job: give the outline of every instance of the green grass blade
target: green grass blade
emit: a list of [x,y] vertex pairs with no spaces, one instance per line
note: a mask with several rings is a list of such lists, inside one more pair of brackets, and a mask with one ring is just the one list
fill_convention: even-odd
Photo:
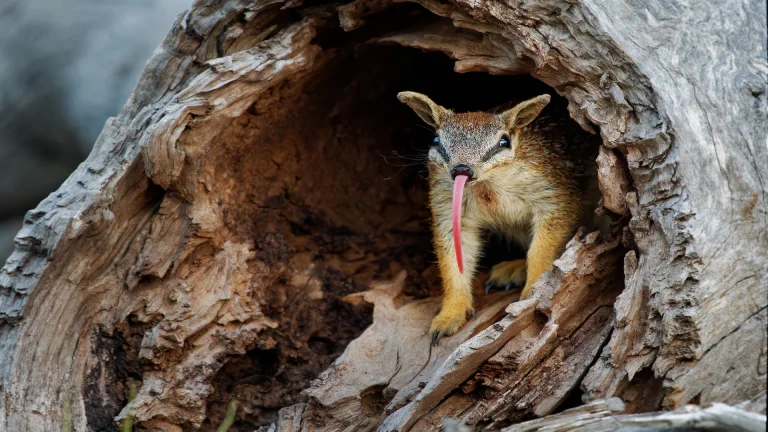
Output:
[[135,399],[137,394],[137,390],[135,384],[131,384],[129,392],[129,399],[128,403],[129,405],[127,410],[126,415],[121,428],[121,432],[133,432],[133,423],[132,408],[130,405]]
[[237,408],[236,400],[235,402],[234,400],[229,403],[226,414],[224,420],[217,430],[217,432],[227,432],[234,422]]

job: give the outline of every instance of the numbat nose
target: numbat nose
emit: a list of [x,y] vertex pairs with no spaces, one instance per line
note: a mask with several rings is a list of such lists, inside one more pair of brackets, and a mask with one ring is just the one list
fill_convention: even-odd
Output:
[[458,165],[451,169],[450,173],[453,179],[460,175],[466,176],[468,180],[472,180],[474,175],[473,170],[469,166],[465,165]]

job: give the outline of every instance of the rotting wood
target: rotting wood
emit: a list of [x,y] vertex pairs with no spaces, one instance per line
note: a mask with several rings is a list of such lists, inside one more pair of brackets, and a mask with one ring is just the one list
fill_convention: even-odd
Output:
[[615,151],[601,146],[597,160],[598,168],[598,181],[600,190],[602,194],[602,207],[607,209],[618,215],[625,216],[629,216],[629,211],[626,199],[626,195],[631,191],[631,180],[622,160],[616,155]]
[[[142,383],[136,403],[139,425],[172,431],[199,425],[216,412],[209,399],[222,372],[249,353],[282,350],[318,370],[334,355],[329,334],[347,343],[365,323],[362,312],[334,301],[367,286],[383,260],[393,261],[392,276],[405,266],[410,279],[427,286],[435,276],[401,252],[367,249],[377,238],[386,243],[406,242],[426,229],[420,220],[392,218],[415,211],[424,200],[401,197],[402,189],[371,184],[349,173],[379,169],[372,159],[352,149],[385,133],[372,122],[360,125],[338,120],[344,105],[370,94],[378,96],[355,107],[371,106],[391,96],[371,89],[344,92],[342,84],[322,85],[346,47],[334,40],[359,37],[358,44],[386,42],[445,52],[456,59],[455,70],[514,74],[526,70],[568,99],[571,116],[586,130],[600,131],[605,148],[600,177],[606,210],[631,217],[622,244],[632,248],[623,258],[624,290],[596,301],[615,316],[607,343],[599,355],[593,350],[606,332],[599,315],[570,309],[587,301],[560,286],[555,271],[541,281],[536,313],[509,316],[475,335],[458,336],[414,379],[415,364],[401,364],[402,380],[385,392],[379,377],[349,387],[368,399],[345,404],[350,424],[414,425],[424,431],[439,428],[439,415],[461,417],[483,428],[549,412],[578,384],[588,400],[645,395],[672,410],[690,402],[734,404],[765,395],[768,243],[766,189],[765,9],[754,1],[726,9],[717,4],[643,0],[637,3],[548,1],[507,3],[468,0],[404,2],[357,0],[338,8],[301,6],[301,2],[227,0],[213,4],[199,2],[174,24],[120,115],[108,121],[90,157],[58,190],[27,215],[14,252],[0,274],[0,431],[61,430],[65,406],[70,406],[74,430],[108,428],[124,405],[127,382]],[[245,377],[232,385],[276,412],[282,428],[309,427],[319,410],[316,399],[303,406],[296,388],[307,384],[298,379],[266,396]],[[525,400],[526,379],[561,361],[583,370],[588,356],[598,357],[583,380],[578,372],[563,375],[559,387],[531,389]],[[381,24],[376,17],[393,9],[421,15],[434,26],[399,28],[397,19]],[[329,148],[343,142],[345,163],[336,164],[307,142]],[[310,185],[338,184],[344,192],[313,199]],[[356,187],[368,191],[355,201],[368,209],[366,213],[342,199]],[[332,328],[330,312],[343,310],[353,324]],[[329,167],[321,176],[301,163],[309,158]],[[564,353],[566,338],[582,341],[583,352]],[[424,317],[435,300],[414,299]],[[588,335],[577,332],[590,316],[595,320]],[[424,351],[414,347],[411,359],[423,362]],[[376,36],[359,33],[368,27],[385,30]],[[482,341],[498,325],[509,330]],[[487,310],[502,311],[502,295]],[[323,377],[341,380],[343,375],[332,369]],[[348,227],[371,236],[345,236]],[[340,389],[324,388],[322,395],[341,394]],[[323,96],[307,99],[306,87]],[[461,351],[475,343],[487,349]],[[270,130],[290,131],[277,139]],[[346,100],[323,106],[329,97]],[[523,329],[501,324],[516,320]],[[764,411],[764,402],[748,405]]]
[[[492,305],[479,310],[478,316],[457,334],[430,351],[411,349],[420,346],[427,347],[429,336],[426,330],[438,304],[431,299],[429,308],[399,297],[405,275],[401,274],[397,280],[352,297],[356,299],[364,298],[375,304],[374,323],[361,337],[350,345],[343,356],[306,391],[311,401],[303,413],[303,428],[314,430],[374,430],[378,425],[384,413],[389,414],[381,430],[407,430],[422,418],[438,427],[441,420],[428,413],[440,404],[442,400],[480,370],[478,382],[469,386],[488,386],[503,396],[495,396],[504,407],[514,406],[513,410],[545,415],[553,411],[578,382],[607,338],[612,316],[611,305],[621,286],[619,270],[619,238],[614,233],[612,241],[599,241],[597,232],[588,235],[580,234],[572,241],[549,279],[540,284],[541,297],[510,304],[505,318],[481,331],[510,299],[506,297],[486,299]],[[472,424],[471,400],[460,393],[442,403],[450,407],[457,396],[468,414],[452,410],[451,416],[468,417]],[[535,318],[537,308],[541,316],[550,315],[550,320],[545,326],[542,318]],[[486,415],[494,409],[476,401]],[[503,383],[510,376],[515,380],[510,384]],[[511,417],[507,409],[502,411],[506,418]],[[415,425],[415,430],[423,430],[426,426]],[[555,368],[561,373],[550,373]]]
[[[446,364],[453,364],[454,368],[466,372],[472,371],[513,335],[532,320],[533,302],[527,302],[527,307],[518,313],[513,313],[512,318],[490,326],[504,314],[504,308],[516,296],[495,293],[488,297],[478,309],[476,318],[472,320],[454,337],[435,347],[430,348],[429,323],[439,308],[437,299],[414,300],[402,297],[401,293],[405,279],[405,273],[401,273],[394,282],[374,286],[371,291],[348,296],[348,301],[366,301],[375,305],[373,323],[357,340],[351,343],[343,355],[304,392],[310,397],[310,403],[304,413],[305,424],[318,430],[369,430],[377,426],[384,412],[391,412],[421,391],[422,383],[434,376],[442,376],[440,382],[445,386],[458,385],[466,376],[455,379],[441,369]],[[476,332],[481,332],[471,339],[476,345],[458,346]]]
[[533,68],[533,64],[528,60],[515,55],[505,48],[504,42],[498,45],[493,42],[500,40],[495,35],[481,33],[474,30],[467,30],[456,27],[451,23],[440,20],[431,24],[418,27],[373,39],[370,43],[391,43],[420,49],[426,51],[439,51],[445,53],[455,60],[454,70],[459,73],[476,72],[485,72],[493,74],[518,74],[530,72]]

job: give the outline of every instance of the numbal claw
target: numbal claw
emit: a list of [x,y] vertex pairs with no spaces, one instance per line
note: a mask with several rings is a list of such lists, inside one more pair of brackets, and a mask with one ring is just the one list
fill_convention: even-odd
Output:
[[505,285],[504,291],[507,292],[513,287],[516,285],[512,282],[510,282]]
[[432,333],[431,341],[431,345],[433,346],[437,346],[440,339],[442,335],[442,332],[440,331],[436,331]]
[[484,289],[486,296],[495,285],[495,283],[491,280],[490,280],[485,284]]

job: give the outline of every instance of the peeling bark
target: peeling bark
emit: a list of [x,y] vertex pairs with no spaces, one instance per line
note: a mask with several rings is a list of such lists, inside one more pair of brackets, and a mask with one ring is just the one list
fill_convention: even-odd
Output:
[[[0,431],[61,430],[67,417],[75,430],[103,430],[123,418],[129,384],[140,386],[133,413],[142,430],[188,430],[216,425],[230,399],[240,399],[237,430],[438,430],[442,417],[457,418],[479,430],[506,427],[537,417],[557,421],[561,408],[619,396],[627,414],[718,402],[765,410],[768,239],[766,201],[765,9],[754,2],[728,6],[644,0],[639,3],[546,1],[542,2],[356,0],[342,5],[311,6],[300,1],[200,1],[173,25],[119,116],[108,121],[91,155],[56,192],[27,214],[14,251],[0,273]],[[565,98],[573,121],[602,137],[598,168],[603,213],[616,216],[610,232],[575,235],[553,270],[536,282],[534,299],[515,303],[516,293],[483,296],[478,284],[478,317],[430,351],[425,330],[438,305],[439,281],[430,246],[424,183],[416,169],[399,172],[382,155],[407,153],[427,141],[393,96],[408,85],[436,91],[438,100],[476,108],[542,91],[527,73]]]
[[765,416],[759,415],[721,404],[715,404],[705,409],[695,406],[688,405],[670,412],[627,415],[622,413],[625,407],[620,399],[613,398],[608,400],[597,400],[583,406],[541,419],[526,422],[501,430],[505,432],[552,431],[574,431],[605,432],[621,430],[657,431],[670,430],[724,430],[744,432],[759,432],[765,430]]

